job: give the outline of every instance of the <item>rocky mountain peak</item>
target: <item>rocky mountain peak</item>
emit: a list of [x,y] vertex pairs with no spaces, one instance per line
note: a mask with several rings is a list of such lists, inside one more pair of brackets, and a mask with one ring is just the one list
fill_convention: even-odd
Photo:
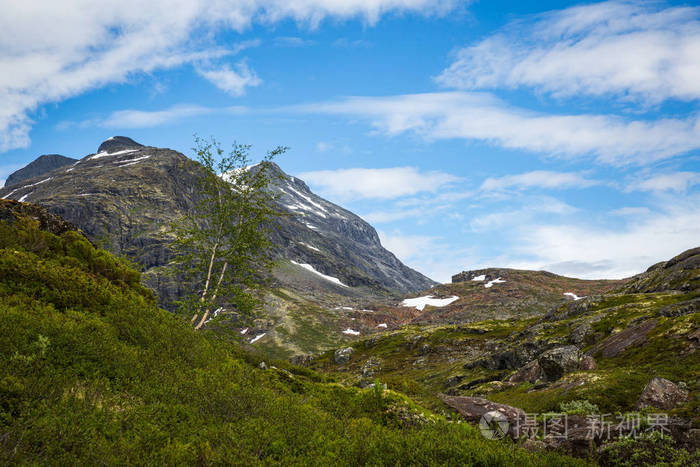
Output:
[[45,173],[64,166],[74,163],[78,159],[75,159],[57,154],[46,154],[39,157],[26,166],[16,171],[8,176],[5,185],[7,187],[14,185],[31,178],[39,176]]
[[128,137],[122,136],[112,136],[100,144],[98,148],[98,153],[112,153],[125,150],[135,149],[139,149],[145,146],[139,143]]

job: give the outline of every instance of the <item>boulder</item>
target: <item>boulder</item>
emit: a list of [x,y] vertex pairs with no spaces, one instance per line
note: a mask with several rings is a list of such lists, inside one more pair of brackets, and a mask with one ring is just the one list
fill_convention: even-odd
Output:
[[642,392],[637,405],[637,409],[650,408],[669,410],[674,408],[678,405],[688,401],[688,392],[680,388],[672,382],[666,379],[658,377],[653,377],[647,384]]
[[337,349],[334,353],[334,359],[335,363],[339,364],[343,364],[349,362],[350,358],[354,351],[355,350],[351,347],[341,349]]
[[570,345],[555,348],[547,351],[540,355],[538,359],[539,366],[541,367],[544,378],[550,381],[556,381],[564,375],[569,372],[578,370],[581,356],[580,350],[576,346]]
[[542,369],[539,364],[538,360],[533,360],[525,365],[508,379],[508,382],[513,383],[521,383],[526,382],[533,383],[540,379],[542,375]]
[[496,403],[480,397],[454,396],[450,396],[443,394],[438,394],[438,397],[447,405],[457,410],[464,419],[471,423],[478,424],[481,420],[482,416],[490,412],[498,412],[503,415],[508,422],[508,435],[514,439],[518,439],[519,435],[518,430],[519,422],[525,419],[526,413],[521,409],[503,404]]
[[586,371],[596,370],[597,368],[597,364],[595,360],[592,356],[588,355],[584,355],[581,359],[579,363],[579,370]]

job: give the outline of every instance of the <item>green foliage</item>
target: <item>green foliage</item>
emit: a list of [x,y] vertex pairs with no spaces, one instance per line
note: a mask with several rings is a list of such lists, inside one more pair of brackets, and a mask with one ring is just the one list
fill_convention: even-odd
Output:
[[174,245],[177,255],[172,265],[175,271],[186,278],[193,290],[190,296],[181,301],[181,308],[198,328],[205,322],[211,311],[223,305],[233,305],[240,314],[248,316],[260,301],[264,282],[272,265],[269,232],[272,218],[281,214],[274,209],[271,202],[276,196],[268,187],[273,171],[272,160],[286,151],[285,147],[276,147],[254,168],[249,165],[250,146],[234,143],[228,155],[214,138],[207,141],[195,137],[195,152],[202,169],[197,193],[198,201],[194,210],[186,214],[170,228],[176,239]]
[[608,444],[602,449],[600,460],[601,465],[606,466],[635,467],[658,466],[687,466],[700,464],[700,450],[691,455],[687,450],[676,447],[672,439],[659,432],[652,432],[637,439],[631,438],[624,438]]
[[270,362],[279,369],[259,370],[260,357],[214,338],[210,332],[197,333],[182,320],[156,307],[152,294],[138,284],[138,274],[121,261],[95,248],[81,236],[70,232],[59,237],[39,231],[35,223],[28,221],[9,225],[0,221],[0,353],[7,357],[0,369],[0,464],[25,465],[479,465],[582,465],[582,462],[554,453],[531,454],[504,443],[487,441],[472,427],[439,419],[418,425],[394,423],[385,407],[404,406],[412,413],[422,412],[402,396],[385,390],[379,399],[376,391],[340,386],[307,369],[297,369],[283,362]]
[[587,415],[601,413],[597,405],[593,404],[587,400],[583,399],[584,400],[574,400],[567,402],[563,402],[559,404],[559,412],[566,413],[572,415]]

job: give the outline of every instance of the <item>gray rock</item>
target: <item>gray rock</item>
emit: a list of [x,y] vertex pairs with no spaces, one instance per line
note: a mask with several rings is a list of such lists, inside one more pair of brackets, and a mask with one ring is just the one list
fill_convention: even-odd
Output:
[[641,394],[637,405],[637,409],[650,408],[669,410],[674,408],[678,405],[688,401],[688,392],[682,389],[672,382],[666,379],[658,377],[653,377],[647,384]]
[[480,397],[454,396],[450,396],[443,394],[438,394],[438,397],[447,405],[457,410],[464,419],[471,423],[479,423],[481,419],[486,413],[495,411],[501,413],[508,422],[508,435],[515,439],[519,439],[518,427],[520,426],[519,422],[525,419],[526,413],[521,409],[503,404],[496,403]]
[[586,353],[589,355],[596,355],[599,351],[604,358],[611,358],[618,355],[629,347],[642,345],[646,342],[648,333],[657,325],[658,320],[654,319],[650,319],[639,324],[629,327],[618,333],[611,336],[597,344]]
[[376,375],[377,372],[381,370],[381,362],[379,359],[372,357],[362,364],[360,371],[361,371],[361,375],[365,378],[370,378]]
[[334,353],[334,361],[338,364],[343,364],[349,362],[351,356],[354,352],[354,349],[351,347],[341,349],[337,349]]
[[78,160],[71,158],[56,154],[49,154],[47,155],[42,155],[26,166],[14,172],[8,176],[5,182],[5,187],[9,187],[20,183],[25,180],[40,176],[58,168],[67,166],[76,162]]
[[595,360],[592,356],[588,355],[584,355],[581,359],[579,363],[579,369],[583,371],[589,371],[596,370],[597,368],[597,364]]
[[572,344],[580,348],[584,345],[587,336],[591,335],[594,331],[590,323],[586,322],[576,327],[571,333],[569,340]]
[[542,369],[543,377],[549,381],[556,381],[564,375],[569,372],[578,370],[581,353],[577,347],[572,345],[567,345],[549,350],[540,355],[538,362]]
[[515,383],[521,383],[525,382],[534,383],[541,378],[542,374],[542,369],[539,364],[538,360],[533,360],[519,370],[508,379],[508,382]]

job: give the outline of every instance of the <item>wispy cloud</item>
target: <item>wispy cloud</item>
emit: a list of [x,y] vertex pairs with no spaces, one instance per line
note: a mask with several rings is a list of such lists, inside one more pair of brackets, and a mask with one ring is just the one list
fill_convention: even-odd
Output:
[[626,191],[642,191],[661,192],[666,191],[681,192],[685,192],[694,186],[700,184],[700,173],[694,172],[672,172],[670,173],[661,173],[639,178],[631,183],[627,187]]
[[700,116],[651,120],[638,120],[612,115],[580,114],[556,115],[544,114],[510,106],[492,95],[483,93],[445,92],[376,97],[352,97],[334,101],[297,106],[286,110],[299,112],[342,115],[369,120],[376,129],[390,135],[412,132],[429,140],[458,138],[483,141],[510,149],[516,149],[566,158],[593,156],[598,163],[613,165],[646,164],[676,156],[700,148]]
[[342,2],[331,0],[312,0],[301,2],[281,2],[277,0],[222,0],[215,3],[185,0],[167,1],[107,0],[99,2],[99,7],[88,7],[80,0],[53,2],[30,0],[24,2],[4,4],[0,19],[0,103],[0,152],[27,146],[30,142],[29,133],[33,123],[31,115],[42,105],[63,100],[112,83],[126,82],[135,75],[221,57],[236,52],[236,45],[223,49],[212,42],[213,33],[222,30],[243,31],[254,23],[270,24],[289,19],[311,28],[317,27],[325,18],[339,19],[360,18],[370,25],[376,23],[382,15],[394,12],[414,12],[427,15],[442,14],[455,6],[457,1],[435,2],[428,0],[353,0]]
[[655,103],[671,98],[689,100],[700,99],[700,7],[665,7],[659,2],[625,1],[610,1],[569,8],[514,22],[500,32],[459,51],[454,62],[436,80],[444,86],[466,90],[482,89],[530,87],[558,96],[591,95],[609,95]]
[[307,181],[319,190],[322,194],[341,200],[366,199],[391,199],[423,192],[433,193],[448,185],[457,182],[460,178],[447,173],[436,171],[421,172],[416,167],[396,167],[392,168],[359,168],[313,171],[300,173],[299,177]]
[[210,107],[187,104],[179,104],[164,109],[152,110],[126,109],[115,111],[103,118],[96,118],[77,122],[63,121],[57,124],[57,128],[63,130],[74,127],[80,128],[95,127],[118,128],[148,128],[175,123],[190,118],[206,115],[223,114],[238,115],[248,113],[249,109],[243,106],[217,107]]
[[585,188],[599,184],[600,182],[588,179],[578,173],[560,172],[541,170],[524,173],[499,177],[491,177],[486,179],[481,185],[481,189],[487,191],[509,189],[527,189],[531,188],[548,189],[579,188]]
[[275,37],[273,41],[276,46],[281,47],[306,47],[311,46],[317,43],[313,40],[304,38],[296,36],[281,36],[279,37]]
[[246,88],[259,86],[262,81],[253,70],[250,69],[245,61],[239,61],[232,69],[229,65],[225,65],[219,68],[207,68],[197,67],[197,73],[225,92],[233,96],[242,96],[245,92]]

